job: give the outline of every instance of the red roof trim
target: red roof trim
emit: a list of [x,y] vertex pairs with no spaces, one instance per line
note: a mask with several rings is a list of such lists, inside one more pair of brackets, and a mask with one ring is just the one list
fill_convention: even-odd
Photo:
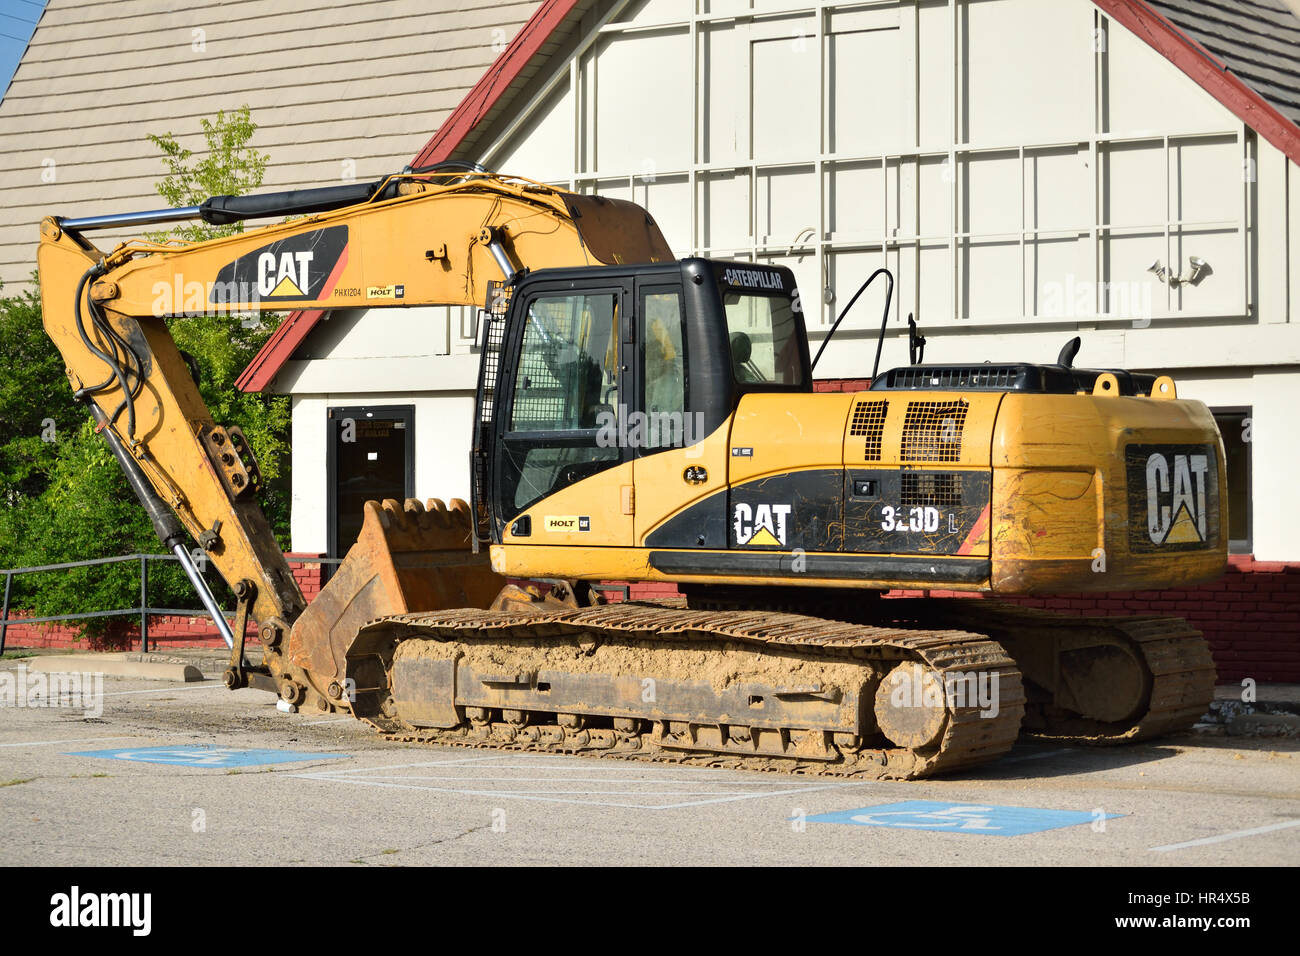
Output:
[[1300,129],[1215,58],[1142,0],[1093,0],[1094,4],[1106,14],[1142,39],[1208,92],[1231,112],[1294,162],[1300,163]]
[[449,158],[464,139],[496,104],[507,88],[516,80],[523,69],[573,10],[580,0],[546,0],[522,28],[508,47],[428,142],[412,164],[417,167],[444,161]]
[[[419,167],[443,161],[451,156],[464,139],[496,104],[529,62],[578,4],[579,0],[545,0],[503,52],[416,156],[410,165]],[[325,314],[325,310],[299,310],[289,315],[236,380],[236,388],[246,392],[258,392],[266,388]]]
[[266,388],[310,332],[325,314],[325,310],[314,309],[294,311],[287,317],[270,337],[247,367],[235,381],[236,389],[247,392],[259,392]]

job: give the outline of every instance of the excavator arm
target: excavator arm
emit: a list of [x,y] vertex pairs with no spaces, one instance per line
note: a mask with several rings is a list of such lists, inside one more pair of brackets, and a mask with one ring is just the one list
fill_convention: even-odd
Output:
[[[237,428],[216,424],[167,328],[167,317],[200,313],[246,313],[315,308],[482,305],[490,280],[508,282],[535,268],[669,260],[673,255],[649,214],[633,203],[576,195],[534,182],[459,169],[431,168],[387,177],[377,182],[243,197],[216,197],[192,208],[79,219],[45,218],[38,255],[45,329],[63,356],[70,385],[88,408],[150,516],[165,547],[179,558],[233,651],[228,685],[261,684],[296,703],[308,692],[312,665],[317,681],[342,674],[341,648],[331,653],[329,640],[285,640],[307,606],[257,501],[261,480],[253,453]],[[131,240],[103,253],[85,237],[91,231],[190,220],[218,224],[284,215],[299,218],[215,239],[192,242]],[[352,582],[332,590],[317,626],[328,629],[366,618],[366,609],[393,610],[373,594],[404,573],[392,554],[382,556],[383,569],[343,567],[338,577]],[[226,624],[188,554],[186,533],[195,540],[241,601],[234,630]],[[243,657],[244,624],[256,620],[266,652],[262,668],[248,668]],[[441,516],[456,538],[464,521]]]

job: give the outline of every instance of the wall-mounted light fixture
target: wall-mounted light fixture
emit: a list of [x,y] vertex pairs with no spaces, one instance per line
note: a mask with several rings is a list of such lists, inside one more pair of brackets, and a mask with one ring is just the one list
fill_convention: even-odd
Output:
[[1188,262],[1189,268],[1179,275],[1166,268],[1158,258],[1145,270],[1156,275],[1162,282],[1166,282],[1172,287],[1177,287],[1184,284],[1196,285],[1205,276],[1212,273],[1210,266],[1203,258],[1196,256],[1189,256]]

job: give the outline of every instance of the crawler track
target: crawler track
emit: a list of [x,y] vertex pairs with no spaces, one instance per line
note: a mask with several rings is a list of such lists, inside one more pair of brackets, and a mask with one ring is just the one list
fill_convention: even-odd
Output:
[[[899,602],[910,606],[910,617],[934,626],[962,624],[986,634],[1006,647],[1017,661],[1027,661],[1034,648],[1062,641],[1093,642],[1127,648],[1145,672],[1141,677],[1144,686],[1140,710],[1120,720],[1100,720],[1082,716],[1036,701],[1032,687],[1025,731],[1039,737],[1097,745],[1117,745],[1185,731],[1206,713],[1212,700],[1216,673],[1208,645],[1201,634],[1180,618],[1140,617],[1080,617],[986,601],[933,599]],[[1026,677],[1034,678],[1026,667]]]
[[[859,735],[793,722],[788,726],[749,726],[744,710],[720,694],[713,713],[682,720],[668,702],[647,703],[638,711],[584,710],[578,698],[554,700],[554,710],[461,705],[462,686],[457,685],[457,725],[448,727],[415,726],[394,701],[362,717],[392,739],[471,747],[567,753],[868,779],[913,779],[965,768],[995,759],[1010,748],[1018,736],[1025,703],[1020,672],[998,642],[963,630],[865,626],[788,613],[699,610],[631,602],[533,615],[467,609],[386,617],[367,626],[373,644],[391,640],[396,660],[468,661],[494,657],[520,672],[541,661],[528,680],[514,676],[482,678],[483,684],[519,682],[518,692],[535,700],[538,682],[545,677],[547,691],[568,677],[607,679],[616,691],[616,682],[666,675],[660,686],[682,686],[690,682],[679,677],[704,660],[736,662],[721,682],[731,688],[750,680],[771,680],[770,667],[788,668],[804,677],[804,686],[774,692],[791,699],[838,700],[862,719]],[[973,700],[947,699],[934,717],[941,728],[924,746],[898,746],[883,735],[871,714],[877,688],[891,670],[906,661],[944,678],[978,673],[996,689],[996,711]],[[829,679],[807,685],[807,675],[825,672]],[[616,669],[636,660],[634,677]],[[565,670],[566,655],[578,670]]]

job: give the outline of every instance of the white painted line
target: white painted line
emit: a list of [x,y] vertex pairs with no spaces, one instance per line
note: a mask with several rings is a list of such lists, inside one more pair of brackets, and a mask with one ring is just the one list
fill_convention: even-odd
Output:
[[[517,799],[588,806],[599,806],[645,810],[669,810],[722,802],[728,802],[765,797],[789,795],[835,788],[843,785],[837,784],[804,787],[785,791],[747,794],[739,796],[723,796],[705,800],[687,801],[666,805],[590,800],[567,799],[539,794],[525,794],[504,792],[497,790],[479,790],[409,785],[318,774],[291,774],[286,776],[300,777],[306,779],[347,783],[363,786],[421,791],[427,793],[446,793],[490,797],[500,799]],[[598,791],[593,796],[602,796]]]
[[1212,844],[1275,831],[1300,825],[1300,818],[1262,827],[1232,832],[1176,844],[1150,848],[1153,852],[1164,852],[1197,846]]
[[89,742],[121,740],[128,739],[138,739],[134,736],[113,736],[111,737],[79,738],[51,741],[40,741],[16,743],[2,743],[0,747],[27,747]]
[[816,792],[851,785],[847,783],[836,783],[838,784],[815,785],[783,791],[767,793],[754,793],[739,797],[725,797],[663,806],[652,808],[658,810],[665,810],[725,802],[729,802],[762,797],[789,796],[803,793]]
[[224,684],[215,682],[211,683],[205,683],[194,686],[140,690],[106,693],[102,696],[109,697],[148,694],[158,694],[218,689],[226,690]]
[[[789,787],[789,781],[778,779],[719,780],[717,776],[727,770],[707,767],[672,767],[646,764],[642,770],[643,774],[655,773],[655,776],[632,776],[621,778],[590,779],[583,782],[654,783],[658,782],[685,783],[694,778],[725,784],[753,787]],[[453,767],[468,764],[518,759],[520,755],[515,753],[490,756],[480,756],[371,767],[339,768],[320,772],[319,776],[328,777],[344,774],[368,774],[373,776],[396,770]],[[603,766],[589,760],[582,760],[583,765],[567,764],[550,764],[557,757],[538,755],[539,759],[535,762],[508,764],[496,763],[494,770],[548,771],[558,774],[607,772],[611,774],[636,772],[627,762],[613,763]],[[820,785],[869,787],[875,782],[844,780]],[[441,779],[437,777],[425,778],[402,774],[400,779]],[[502,777],[499,779],[533,779],[543,781],[549,778],[530,778]],[[473,779],[498,779],[476,775]],[[687,779],[682,779],[681,774],[688,774]]]
[[352,768],[342,768],[328,772],[332,774],[337,774],[361,772],[382,772],[391,770],[445,766],[461,764],[503,760],[515,755],[502,755],[498,756],[486,756],[455,758],[443,761],[431,761],[376,767]]
[[[385,774],[390,768],[339,769],[336,773],[365,774],[366,769],[374,771],[367,776],[383,779],[390,777],[404,781],[424,780],[450,782],[471,780],[478,781],[500,780],[510,782],[554,783],[639,784],[650,786],[661,784],[690,784],[698,781],[692,779],[683,779],[665,776],[653,778],[637,777],[616,778],[604,777],[577,777],[566,775],[526,777],[522,776],[489,774],[485,775],[442,775],[432,776],[401,774]],[[790,782],[783,781],[718,781],[719,785],[767,786],[790,787]],[[708,793],[749,793],[749,790],[721,790],[711,788]],[[850,785],[852,781],[825,783],[819,786]],[[328,776],[334,772],[323,772],[321,776]],[[559,772],[564,768],[554,768]]]

